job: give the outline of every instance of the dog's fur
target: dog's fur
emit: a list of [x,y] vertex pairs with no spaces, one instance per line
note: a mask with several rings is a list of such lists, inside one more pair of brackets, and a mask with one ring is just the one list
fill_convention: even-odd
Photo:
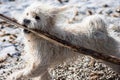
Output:
[[[24,14],[23,16],[22,23],[28,27],[29,28],[34,29],[38,31],[41,30],[46,31],[51,34],[56,36],[62,39],[70,42],[75,45],[84,47],[90,49],[100,52],[104,54],[108,53],[108,55],[119,56],[120,56],[118,48],[118,42],[116,42],[113,38],[108,35],[105,22],[103,21],[101,17],[97,15],[93,15],[86,18],[80,23],[72,24],[65,24],[61,22],[61,25],[59,17],[63,15],[59,14],[61,8],[56,8],[46,4],[42,4],[40,3],[37,5],[31,6],[26,9]],[[31,77],[35,77],[39,76],[42,78],[39,80],[50,80],[50,77],[48,72],[48,68],[55,65],[55,64],[63,62],[67,60],[76,58],[79,54],[81,57],[80,53],[76,53],[72,51],[69,49],[62,47],[58,45],[52,44],[52,43],[41,38],[28,31],[25,30],[23,31],[24,35],[24,40],[25,47],[24,49],[26,53],[25,58],[27,62],[27,67],[23,70],[14,74],[11,78],[12,80],[16,79],[20,79],[22,77],[28,78]],[[119,71],[120,70],[120,66],[109,63],[111,66],[112,67],[116,67],[112,69],[114,69],[117,71]],[[27,21],[24,20],[26,19]]]

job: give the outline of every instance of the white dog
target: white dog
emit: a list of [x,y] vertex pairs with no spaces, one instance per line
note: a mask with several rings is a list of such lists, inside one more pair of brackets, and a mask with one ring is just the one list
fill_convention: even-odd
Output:
[[[108,55],[119,56],[120,58],[120,54],[118,48],[118,42],[116,42],[113,38],[109,36],[106,29],[106,25],[104,21],[97,15],[90,16],[84,19],[81,23],[71,24],[60,24],[60,20],[63,21],[58,17],[62,17],[62,15],[58,13],[64,8],[56,8],[47,4],[37,3],[39,4],[33,5],[31,6],[26,9],[24,15],[23,14],[22,24],[26,25],[28,28],[33,29],[38,31],[41,30],[46,31],[51,34],[56,36],[62,39],[70,42],[75,45],[84,47],[90,49],[100,52],[104,54],[108,53]],[[24,49],[26,53],[25,57],[27,64],[25,69],[20,71],[20,72],[15,73],[11,78],[13,80],[19,80],[21,77],[28,78],[32,77],[31,78],[40,76],[42,78],[39,80],[50,80],[50,77],[48,72],[48,68],[55,65],[65,61],[69,59],[73,59],[77,57],[81,53],[76,53],[69,49],[62,47],[58,45],[52,44],[52,43],[41,38],[26,30],[23,30],[24,35],[24,39],[25,49]],[[111,63],[108,63],[113,69],[119,72],[120,72],[120,65],[116,65]]]

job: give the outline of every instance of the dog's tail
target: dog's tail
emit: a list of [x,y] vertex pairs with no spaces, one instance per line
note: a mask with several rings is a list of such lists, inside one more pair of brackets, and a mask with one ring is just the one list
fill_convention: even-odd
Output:
[[103,33],[107,34],[107,30],[105,21],[103,20],[102,16],[96,14],[96,15],[89,16],[85,18],[82,22],[83,23],[84,23],[86,28],[90,30],[88,31],[97,32]]

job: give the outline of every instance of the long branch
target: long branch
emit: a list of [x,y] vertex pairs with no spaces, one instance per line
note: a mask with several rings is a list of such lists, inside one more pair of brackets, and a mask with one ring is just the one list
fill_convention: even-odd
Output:
[[67,41],[61,39],[55,36],[43,31],[39,31],[39,33],[24,26],[18,23],[12,19],[8,17],[1,14],[0,13],[0,17],[1,19],[6,21],[9,22],[9,23],[21,28],[25,29],[29,31],[42,38],[46,40],[48,40],[48,41],[61,46],[68,48],[76,52],[79,52],[81,54],[88,55],[94,57],[94,58],[103,60],[109,62],[120,65],[120,58],[118,58],[114,56],[110,55],[106,55],[102,53],[97,52],[89,49],[83,48],[85,47],[76,46]]

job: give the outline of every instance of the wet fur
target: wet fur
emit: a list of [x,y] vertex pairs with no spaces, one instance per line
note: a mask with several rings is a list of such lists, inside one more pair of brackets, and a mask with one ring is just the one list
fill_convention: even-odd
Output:
[[[58,8],[58,9],[46,4],[47,5],[38,3],[40,4],[32,6],[31,6],[26,9],[22,20],[26,18],[32,21],[31,22],[31,23],[27,25],[28,27],[28,28],[46,31],[49,33],[54,35],[62,39],[70,42],[75,45],[84,47],[90,49],[100,52],[104,54],[108,53],[108,55],[120,56],[118,49],[118,44],[113,38],[108,35],[105,22],[103,21],[101,17],[97,15],[93,15],[86,18],[80,23],[72,24],[57,24],[60,22],[58,18],[58,16],[62,16],[58,13],[61,9],[62,8]],[[54,67],[54,65],[64,62],[67,60],[76,58],[78,55],[81,56],[83,56],[78,53],[76,53],[72,51],[69,49],[62,47],[58,45],[53,44],[31,33],[22,32],[24,33],[24,39],[25,49],[24,47],[25,53],[26,55],[24,56],[27,62],[27,67],[11,77],[12,80],[18,80],[22,77],[27,78],[32,78],[40,76],[40,80],[50,80],[50,76],[48,72],[49,67]],[[116,67],[112,69],[116,69],[114,70],[118,71],[120,70],[120,66],[119,65],[115,65],[110,63],[110,67]],[[36,21],[34,18],[36,15],[40,17],[40,21]]]

